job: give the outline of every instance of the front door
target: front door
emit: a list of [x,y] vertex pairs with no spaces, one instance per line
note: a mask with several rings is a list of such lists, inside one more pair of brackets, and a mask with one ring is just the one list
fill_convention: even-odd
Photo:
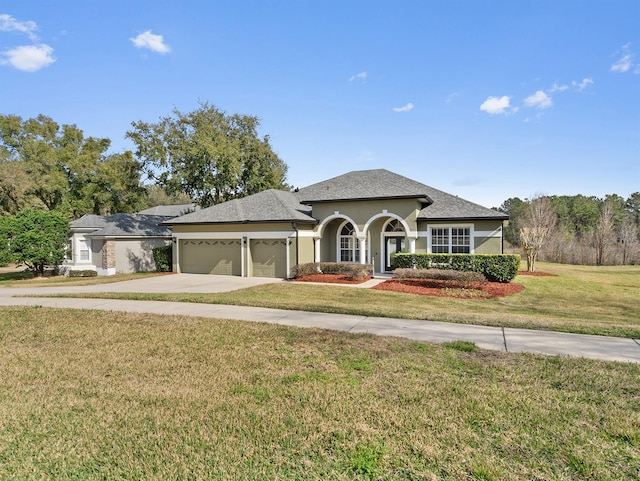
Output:
[[393,254],[405,251],[405,236],[394,236],[392,237],[385,237],[385,271],[389,271],[393,270],[392,262]]

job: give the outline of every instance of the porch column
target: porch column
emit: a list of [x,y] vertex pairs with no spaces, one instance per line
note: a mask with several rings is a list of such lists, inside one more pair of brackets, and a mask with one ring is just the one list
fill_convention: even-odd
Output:
[[410,239],[409,237],[409,253],[414,254],[415,252],[415,250],[416,238],[411,237]]
[[314,259],[315,263],[320,262],[320,238],[314,238]]
[[366,238],[358,238],[359,248],[359,260],[360,264],[366,264]]

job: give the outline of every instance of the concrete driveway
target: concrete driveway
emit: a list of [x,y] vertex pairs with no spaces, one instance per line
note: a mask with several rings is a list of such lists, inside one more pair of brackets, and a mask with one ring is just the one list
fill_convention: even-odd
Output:
[[271,283],[286,282],[282,279],[250,277],[192,274],[168,274],[120,282],[82,286],[68,286],[60,285],[48,287],[0,288],[0,297],[5,297],[17,295],[39,295],[69,293],[107,292],[165,293],[213,293],[226,292]]

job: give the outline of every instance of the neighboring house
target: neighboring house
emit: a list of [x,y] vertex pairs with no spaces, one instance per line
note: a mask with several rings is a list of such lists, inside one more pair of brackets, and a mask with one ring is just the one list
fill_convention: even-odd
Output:
[[389,272],[393,254],[397,252],[418,252],[496,254],[502,253],[502,239],[503,223],[508,216],[383,169],[351,172],[292,192],[271,189],[247,197],[226,202],[163,222],[173,227],[173,270],[177,272],[290,278],[292,267],[299,263],[329,261],[373,264],[375,272]]
[[119,273],[154,271],[156,267],[152,253],[154,247],[168,245],[171,241],[171,228],[161,223],[179,215],[197,210],[196,206],[190,204],[159,206],[133,214],[117,214],[109,216],[86,215],[70,223],[70,246],[71,256],[62,267],[71,270],[95,270],[100,275],[111,275]]

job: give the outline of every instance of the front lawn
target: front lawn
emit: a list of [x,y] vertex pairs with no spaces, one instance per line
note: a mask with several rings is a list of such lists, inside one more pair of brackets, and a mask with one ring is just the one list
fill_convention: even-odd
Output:
[[496,326],[542,329],[591,334],[640,338],[640,266],[587,267],[539,263],[539,269],[556,275],[547,277],[517,276],[514,282],[526,286],[523,292],[496,299],[463,299],[426,296],[340,286],[309,285],[301,282],[276,283],[221,294],[148,294],[124,293],[87,294],[86,297],[99,297],[229,304],[410,319],[423,319]]
[[282,326],[184,317],[13,307],[0,309],[0,479],[27,480],[207,479],[222,480],[547,480],[636,480],[640,459],[640,365],[543,356],[480,351],[468,343],[435,345],[399,339]]

